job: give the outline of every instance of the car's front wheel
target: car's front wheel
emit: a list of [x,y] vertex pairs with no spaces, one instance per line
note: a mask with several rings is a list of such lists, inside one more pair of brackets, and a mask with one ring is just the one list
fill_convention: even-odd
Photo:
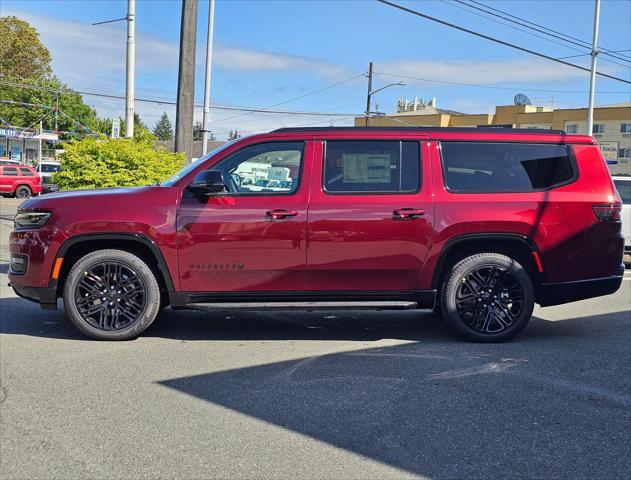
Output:
[[93,252],[78,260],[69,272],[65,282],[63,298],[70,321],[82,332],[92,338],[102,340],[125,340],[135,338],[153,322],[160,309],[160,292],[158,283],[150,267],[139,257],[129,252],[121,250],[108,249]]
[[518,262],[507,256],[496,253],[480,253],[465,258],[452,267],[441,290],[440,303],[441,312],[448,325],[460,335],[470,340],[480,342],[499,342],[508,340],[518,334],[530,320],[534,306],[535,297],[534,288],[527,272]]

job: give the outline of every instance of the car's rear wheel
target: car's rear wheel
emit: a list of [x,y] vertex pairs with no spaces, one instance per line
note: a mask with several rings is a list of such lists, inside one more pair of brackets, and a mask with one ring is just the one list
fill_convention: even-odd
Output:
[[32,192],[30,188],[25,185],[21,185],[16,188],[15,193],[15,197],[21,199],[27,199],[31,197],[32,196]]
[[534,289],[527,271],[515,260],[507,256],[495,253],[481,253],[467,257],[452,267],[441,290],[440,303],[442,313],[448,325],[460,335],[470,340],[480,342],[499,342],[508,340],[518,334],[530,320],[534,306]]
[[83,257],[71,268],[66,280],[64,290],[64,303],[71,322],[83,333],[95,339],[106,340],[125,340],[135,338],[151,324],[159,311],[161,302],[159,286],[154,274],[148,265],[140,258],[127,251],[108,249],[93,252]]

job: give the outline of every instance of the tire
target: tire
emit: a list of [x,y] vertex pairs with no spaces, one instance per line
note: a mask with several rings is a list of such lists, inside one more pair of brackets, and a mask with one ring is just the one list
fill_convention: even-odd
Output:
[[535,302],[534,288],[527,272],[520,264],[510,257],[496,253],[481,253],[467,257],[452,267],[448,273],[441,290],[440,305],[442,315],[449,327],[462,337],[475,342],[500,342],[508,340],[520,333],[530,320]]
[[25,185],[21,185],[16,188],[15,193],[15,197],[18,198],[23,199],[27,199],[31,197],[32,196],[32,192],[30,188]]
[[142,259],[126,251],[120,250],[108,249],[93,252],[79,259],[71,269],[66,279],[63,293],[64,303],[70,321],[76,328],[89,337],[99,340],[127,340],[136,338],[153,322],[160,309],[161,301],[160,289],[154,273]]

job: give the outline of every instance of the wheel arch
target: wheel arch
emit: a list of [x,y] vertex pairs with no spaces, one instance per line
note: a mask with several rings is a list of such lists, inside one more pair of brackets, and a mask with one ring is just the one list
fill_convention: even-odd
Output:
[[71,237],[63,243],[56,254],[56,258],[63,258],[62,266],[57,280],[51,279],[48,286],[54,288],[57,296],[60,296],[68,273],[77,260],[88,253],[102,249],[118,249],[130,252],[142,258],[154,272],[161,290],[163,290],[167,298],[175,291],[172,278],[163,254],[153,240],[141,234],[109,233],[98,233],[96,234],[84,234]]
[[450,239],[442,249],[432,277],[432,288],[438,290],[445,275],[451,267],[466,257],[474,254],[487,252],[504,254],[518,261],[528,272],[535,288],[546,281],[545,269],[540,271],[535,259],[535,255],[541,260],[538,248],[534,241],[524,235],[507,233],[494,233],[490,234],[467,234]]

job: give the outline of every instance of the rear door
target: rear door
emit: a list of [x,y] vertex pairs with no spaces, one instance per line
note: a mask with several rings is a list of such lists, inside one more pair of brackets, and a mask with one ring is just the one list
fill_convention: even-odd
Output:
[[391,291],[409,292],[419,289],[421,271],[432,235],[434,210],[431,192],[430,162],[422,162],[420,158],[427,158],[426,146],[419,139],[399,140],[376,140],[364,138],[352,140],[330,140],[318,142],[315,157],[308,222],[308,251],[307,258],[310,289],[322,291]]

